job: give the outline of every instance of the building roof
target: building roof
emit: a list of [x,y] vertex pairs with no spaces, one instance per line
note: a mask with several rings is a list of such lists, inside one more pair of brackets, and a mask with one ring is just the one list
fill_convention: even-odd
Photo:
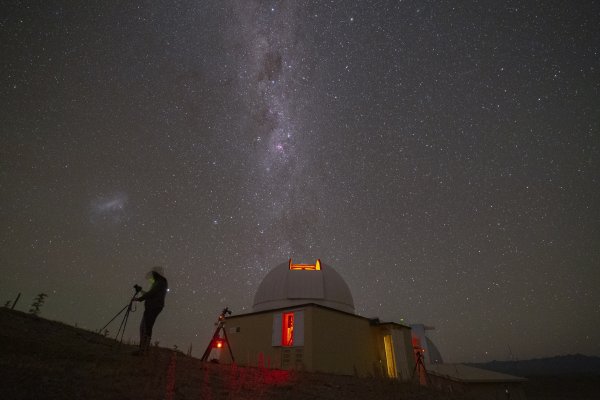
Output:
[[309,303],[313,303],[346,312],[354,313],[354,304],[352,295],[349,288],[343,279],[332,267],[317,260],[316,265],[294,264],[290,261],[277,266],[268,273],[259,286],[254,298],[252,311],[257,312],[294,306]]
[[487,370],[469,366],[462,364],[431,364],[426,367],[428,374],[459,382],[484,383],[511,382],[525,382],[527,379],[497,372]]
[[337,313],[344,314],[350,317],[368,321],[370,325],[394,328],[410,329],[410,326],[399,323],[391,322],[382,322],[377,318],[370,318],[358,315],[354,313],[340,310],[314,303],[303,303],[287,307],[249,312],[251,313],[229,315],[225,318],[228,320],[233,320],[237,318],[241,318],[265,313],[287,311],[306,308],[313,307]]

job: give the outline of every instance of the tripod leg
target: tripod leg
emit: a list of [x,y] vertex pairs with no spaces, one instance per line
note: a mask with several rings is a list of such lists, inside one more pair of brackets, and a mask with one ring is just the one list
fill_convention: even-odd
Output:
[[201,358],[202,363],[203,362],[207,361],[208,356],[210,352],[212,345],[213,342],[211,341],[207,347]]
[[117,340],[119,339],[119,335],[123,329],[124,332],[123,326],[124,327],[125,318],[127,318],[127,313],[125,313],[124,317],[121,321],[119,328],[115,337],[115,340]]
[[207,361],[209,356],[212,349],[212,347],[216,339],[219,338],[219,330],[221,329],[221,325],[219,324],[214,333],[211,340],[208,345],[201,359],[201,361]]
[[125,331],[126,326],[128,321],[129,313],[130,315],[130,310],[128,309],[126,313],[122,322],[122,326],[120,342],[121,343],[123,342],[123,338]]
[[117,334],[115,338],[116,341],[119,337],[119,332],[121,335],[120,343],[122,343],[124,334],[128,319],[130,313],[132,308],[132,303],[131,301],[127,307],[127,310],[122,320],[118,332],[117,330]]
[[128,305],[127,305],[121,309],[107,324],[100,329],[100,331],[102,331],[112,322],[124,311],[130,306]]

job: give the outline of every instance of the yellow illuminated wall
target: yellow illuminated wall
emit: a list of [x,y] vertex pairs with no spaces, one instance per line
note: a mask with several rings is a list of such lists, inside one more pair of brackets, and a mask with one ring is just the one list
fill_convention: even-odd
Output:
[[386,359],[386,363],[387,367],[388,377],[393,378],[397,377],[397,372],[393,345],[392,336],[388,334],[384,336],[384,343]]

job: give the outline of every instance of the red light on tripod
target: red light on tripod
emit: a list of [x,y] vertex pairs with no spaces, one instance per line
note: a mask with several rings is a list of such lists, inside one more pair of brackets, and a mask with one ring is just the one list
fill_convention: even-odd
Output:
[[214,349],[215,348],[219,348],[219,349],[224,347],[224,340],[222,339],[216,339],[213,344]]

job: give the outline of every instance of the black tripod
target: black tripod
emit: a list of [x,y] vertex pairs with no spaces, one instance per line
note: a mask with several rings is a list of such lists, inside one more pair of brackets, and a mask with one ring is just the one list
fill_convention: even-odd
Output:
[[115,337],[115,341],[119,339],[119,333],[121,336],[119,342],[122,343],[125,330],[130,312],[132,311],[132,304],[137,295],[142,289],[137,283],[134,287],[135,292],[128,304],[121,309],[105,326],[100,329],[100,332],[104,331],[104,329],[122,313],[126,311]]
[[[228,339],[225,328],[225,320],[227,314],[231,315],[232,312],[226,307],[219,316],[217,321],[215,324],[217,327],[210,342],[207,347],[200,361],[207,361],[213,347],[214,348],[222,348],[223,345],[227,346],[230,355],[233,363],[235,360]],[[223,337],[222,339],[220,333],[222,331]]]

